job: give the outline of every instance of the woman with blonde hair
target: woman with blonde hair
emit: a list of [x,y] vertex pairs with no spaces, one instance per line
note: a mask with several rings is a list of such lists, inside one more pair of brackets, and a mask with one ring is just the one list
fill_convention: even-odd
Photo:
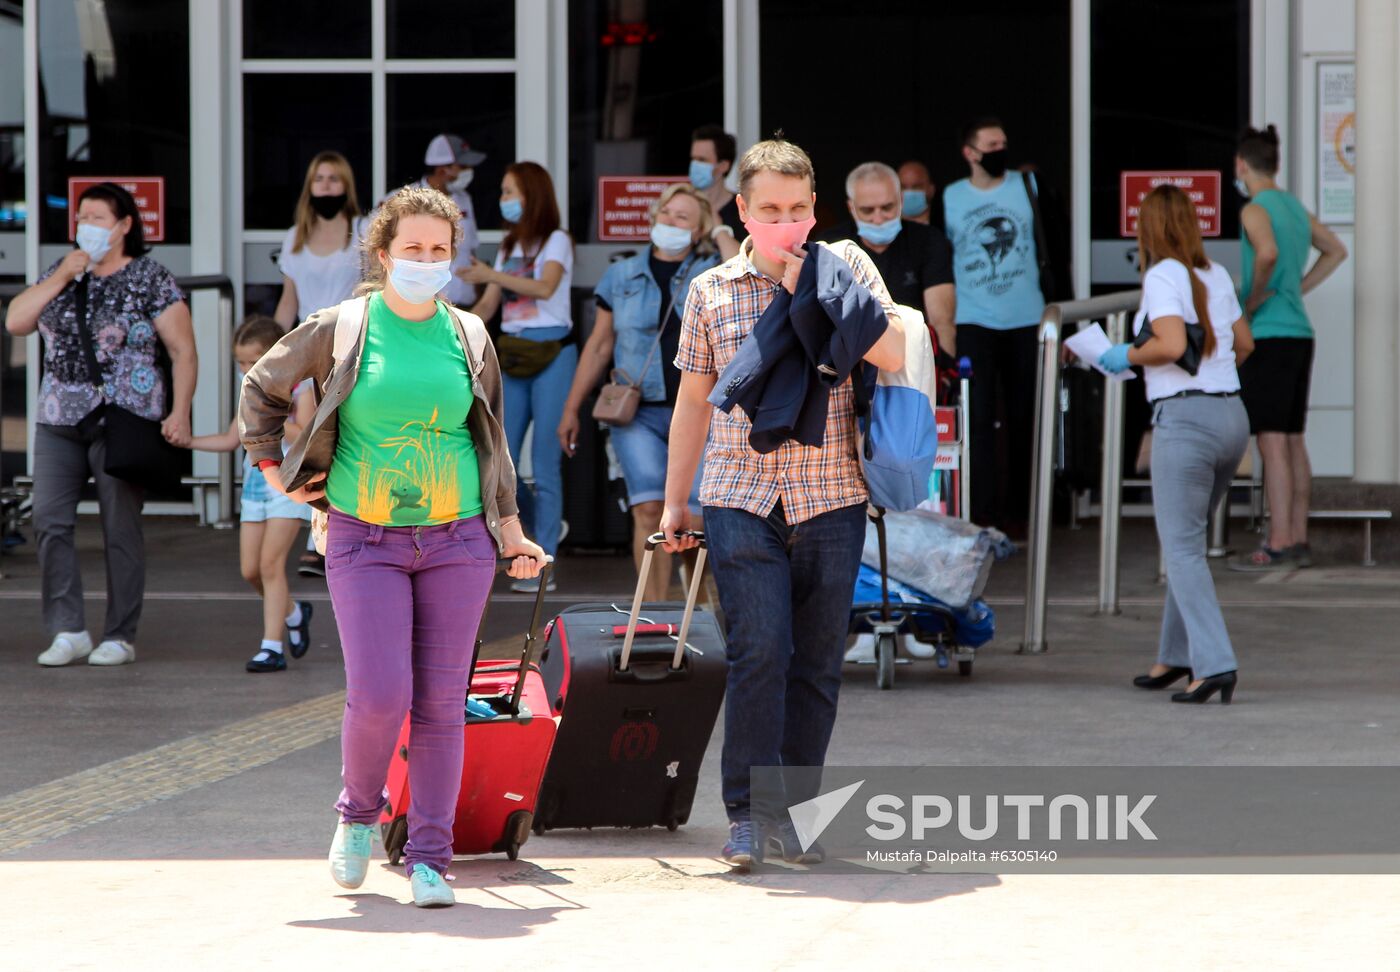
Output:
[[360,279],[361,259],[356,230],[360,214],[352,168],[343,155],[334,151],[321,151],[309,163],[295,211],[294,225],[285,234],[278,258],[283,277],[283,291],[273,316],[286,331],[321,309],[332,306],[351,296]]
[[1140,267],[1144,270],[1142,303],[1134,321],[1135,342],[1116,345],[1103,353],[1098,364],[1112,373],[1143,365],[1154,430],[1151,475],[1155,520],[1166,563],[1167,585],[1157,664],[1133,682],[1140,688],[1159,689],[1187,676],[1188,690],[1171,695],[1173,702],[1202,703],[1219,691],[1223,703],[1230,703],[1237,685],[1237,664],[1206,559],[1208,516],[1228,489],[1248,442],[1249,421],[1240,399],[1237,367],[1254,348],[1229,272],[1205,256],[1194,205],[1182,190],[1166,184],[1153,190],[1142,202],[1138,227]]
[[[329,857],[333,879],[344,888],[358,887],[366,876],[374,827],[384,806],[387,771],[404,714],[410,712],[415,755],[409,770],[412,800],[406,858],[416,905],[428,907],[455,903],[443,876],[448,866],[463,757],[463,707],[477,631],[493,578],[497,555],[513,559],[508,572],[517,580],[538,576],[545,554],[523,536],[515,502],[515,475],[502,426],[502,387],[499,367],[481,319],[436,298],[447,283],[459,235],[459,210],[447,196],[430,188],[406,187],[385,202],[367,228],[364,246],[369,267],[364,296],[320,311],[284,337],[250,368],[242,388],[240,431],[243,445],[272,488],[329,512],[326,570],[345,661],[347,694],[342,737],[343,789],[336,806],[340,816]],[[314,418],[283,457],[282,430],[297,383],[314,380],[319,400]]]
[[[646,538],[658,530],[663,511],[670,425],[682,374],[673,363],[679,348],[681,317],[691,280],[720,262],[710,234],[716,222],[708,198],[688,183],[670,186],[653,206],[649,250],[610,265],[594,291],[597,312],[593,329],[583,349],[556,433],[565,455],[574,455],[584,402],[606,373],[639,389],[640,403],[631,422],[610,426],[610,438],[622,467],[634,524],[634,558],[639,570]],[[665,600],[671,574],[670,556],[657,550],[646,592],[647,601]],[[692,488],[692,514],[701,515],[697,492]]]

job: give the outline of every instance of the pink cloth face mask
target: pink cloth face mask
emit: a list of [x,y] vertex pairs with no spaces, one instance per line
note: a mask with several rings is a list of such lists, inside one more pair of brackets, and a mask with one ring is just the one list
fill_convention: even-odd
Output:
[[804,243],[815,225],[815,216],[802,221],[774,223],[764,223],[749,219],[744,221],[743,225],[754,241],[754,246],[772,259],[781,260],[780,251],[790,253],[798,246]]

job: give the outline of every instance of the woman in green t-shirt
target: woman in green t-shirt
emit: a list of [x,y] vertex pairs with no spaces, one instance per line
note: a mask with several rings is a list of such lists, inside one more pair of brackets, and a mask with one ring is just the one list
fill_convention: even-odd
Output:
[[[405,857],[416,904],[435,907],[454,903],[443,876],[452,856],[451,839],[463,761],[463,707],[477,630],[493,579],[497,555],[512,559],[509,574],[519,580],[539,576],[545,551],[524,537],[515,505],[515,476],[501,423],[502,395],[500,369],[480,318],[452,308],[435,296],[447,285],[459,235],[459,208],[446,196],[428,187],[407,187],[381,205],[364,236],[369,271],[363,297],[319,312],[286,336],[249,371],[241,393],[240,424],[244,446],[273,488],[329,511],[326,568],[345,660],[347,693],[342,742],[344,788],[336,805],[341,815],[329,856],[333,878],[344,888],[359,887],[367,872],[372,831],[385,805],[384,783],[399,730],[409,711],[414,749],[409,771],[413,799]],[[313,421],[282,458],[280,431],[295,385],[313,378],[319,401]]]

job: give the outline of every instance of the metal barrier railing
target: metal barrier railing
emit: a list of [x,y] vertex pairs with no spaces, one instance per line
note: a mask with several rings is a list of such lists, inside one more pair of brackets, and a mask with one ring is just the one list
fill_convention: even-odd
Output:
[[[1140,289],[1046,306],[1040,325],[1035,424],[1029,524],[1025,632],[1019,651],[1029,654],[1047,651],[1046,622],[1049,542],[1057,418],[1059,403],[1061,330],[1065,324],[1101,319],[1108,321],[1105,330],[1112,342],[1123,341],[1127,318],[1140,304]],[[1108,381],[1105,389],[1100,537],[1099,608],[1102,613],[1116,613],[1118,602],[1118,549],[1122,486],[1123,382]]]
[[[177,277],[176,283],[185,294],[203,290],[217,290],[219,298],[219,319],[217,337],[218,383],[218,420],[220,433],[232,422],[233,398],[231,344],[233,331],[234,289],[231,279],[224,274]],[[234,474],[232,453],[219,453],[218,477],[219,515],[217,526],[227,527],[233,524],[233,492]],[[28,288],[28,283],[0,284],[0,300],[9,300]],[[4,367],[0,367],[0,382],[3,382]]]

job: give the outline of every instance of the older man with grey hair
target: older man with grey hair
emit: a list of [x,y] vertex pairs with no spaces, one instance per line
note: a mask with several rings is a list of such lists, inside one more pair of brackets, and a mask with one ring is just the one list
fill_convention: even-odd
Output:
[[871,258],[896,303],[923,309],[940,351],[955,354],[955,287],[950,243],[938,228],[901,218],[902,198],[899,176],[891,166],[875,160],[856,166],[846,178],[847,206],[851,219],[823,231],[817,238],[826,241],[853,239]]

